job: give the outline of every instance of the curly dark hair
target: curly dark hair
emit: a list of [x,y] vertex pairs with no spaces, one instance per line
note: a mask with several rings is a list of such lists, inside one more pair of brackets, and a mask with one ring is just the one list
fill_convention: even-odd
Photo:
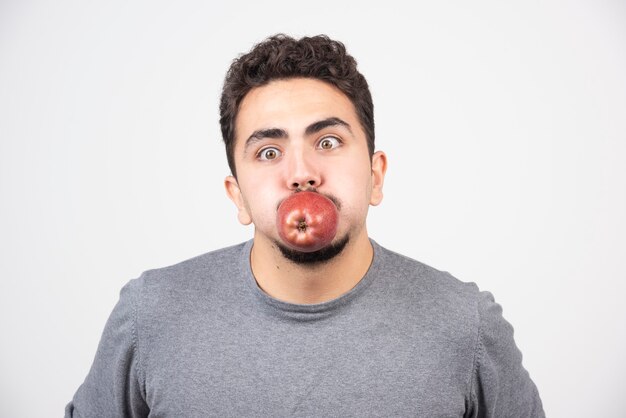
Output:
[[235,135],[235,123],[241,101],[251,89],[268,84],[272,80],[304,77],[319,79],[336,87],[346,95],[354,105],[360,122],[365,132],[370,158],[374,154],[375,144],[373,104],[367,81],[357,69],[357,61],[347,53],[343,43],[331,39],[325,35],[302,38],[298,40],[284,34],[276,34],[254,46],[251,51],[235,59],[231,65],[226,75],[220,102],[220,124],[230,170],[236,178],[236,171],[234,159]]

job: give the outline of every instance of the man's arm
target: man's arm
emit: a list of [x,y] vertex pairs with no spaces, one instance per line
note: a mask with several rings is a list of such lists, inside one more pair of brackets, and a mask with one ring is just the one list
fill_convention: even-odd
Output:
[[545,417],[541,401],[536,387],[522,364],[522,354],[514,342],[513,327],[503,318],[501,306],[495,302],[491,292],[481,292],[479,297],[478,312],[480,322],[474,362],[474,367],[470,384],[470,396],[468,412],[466,416],[474,418],[483,417]]
[[93,364],[84,382],[77,391],[72,401],[65,408],[65,418],[78,417],[148,417],[149,409],[145,401],[145,388],[143,384],[143,375],[139,362],[136,327],[136,299],[138,292],[139,280],[132,280],[120,291],[120,297],[107,322],[99,344]]

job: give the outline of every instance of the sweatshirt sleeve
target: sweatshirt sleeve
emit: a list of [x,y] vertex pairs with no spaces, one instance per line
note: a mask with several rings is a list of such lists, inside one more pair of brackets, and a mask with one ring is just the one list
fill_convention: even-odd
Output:
[[106,323],[92,366],[85,380],[75,394],[72,400],[65,408],[65,418],[78,417],[148,417],[149,409],[145,401],[145,390],[141,371],[137,344],[136,321],[137,298],[140,279],[136,279],[131,281],[122,288],[119,299]]
[[470,407],[467,416],[475,418],[482,417],[495,417],[499,418],[510,417],[545,417],[541,401],[536,387],[522,364],[522,354],[515,344],[513,327],[503,318],[501,306],[495,302],[491,292],[480,292],[478,305],[479,328],[475,356],[474,367],[470,384]]

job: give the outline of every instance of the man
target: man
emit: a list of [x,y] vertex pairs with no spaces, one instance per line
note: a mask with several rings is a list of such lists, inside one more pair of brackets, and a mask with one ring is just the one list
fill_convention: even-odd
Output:
[[[169,267],[147,271],[123,287],[120,299],[107,323],[92,368],[66,410],[66,416],[246,417],[251,416],[365,416],[544,417],[538,391],[521,363],[522,357],[514,342],[513,331],[490,294],[421,263],[385,249],[367,236],[366,222],[368,206],[380,204],[387,161],[384,152],[375,152],[373,107],[367,83],[342,44],[322,36],[299,39],[280,35],[269,38],[233,62],[225,81],[220,108],[222,132],[232,176],[225,178],[226,193],[235,204],[241,224],[255,224],[253,240],[202,255]],[[297,210],[320,217],[319,226],[299,218],[294,227],[280,215],[287,202]],[[321,226],[333,232],[314,237],[310,229]],[[288,237],[290,233],[314,242],[301,245]]]

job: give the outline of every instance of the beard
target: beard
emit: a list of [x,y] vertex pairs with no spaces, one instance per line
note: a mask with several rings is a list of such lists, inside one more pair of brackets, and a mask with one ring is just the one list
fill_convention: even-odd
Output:
[[332,259],[341,253],[348,243],[349,241],[349,236],[347,233],[345,236],[335,243],[327,246],[316,251],[310,252],[304,252],[292,249],[284,245],[280,241],[275,241],[275,243],[285,258],[299,265],[314,265],[326,262]]

